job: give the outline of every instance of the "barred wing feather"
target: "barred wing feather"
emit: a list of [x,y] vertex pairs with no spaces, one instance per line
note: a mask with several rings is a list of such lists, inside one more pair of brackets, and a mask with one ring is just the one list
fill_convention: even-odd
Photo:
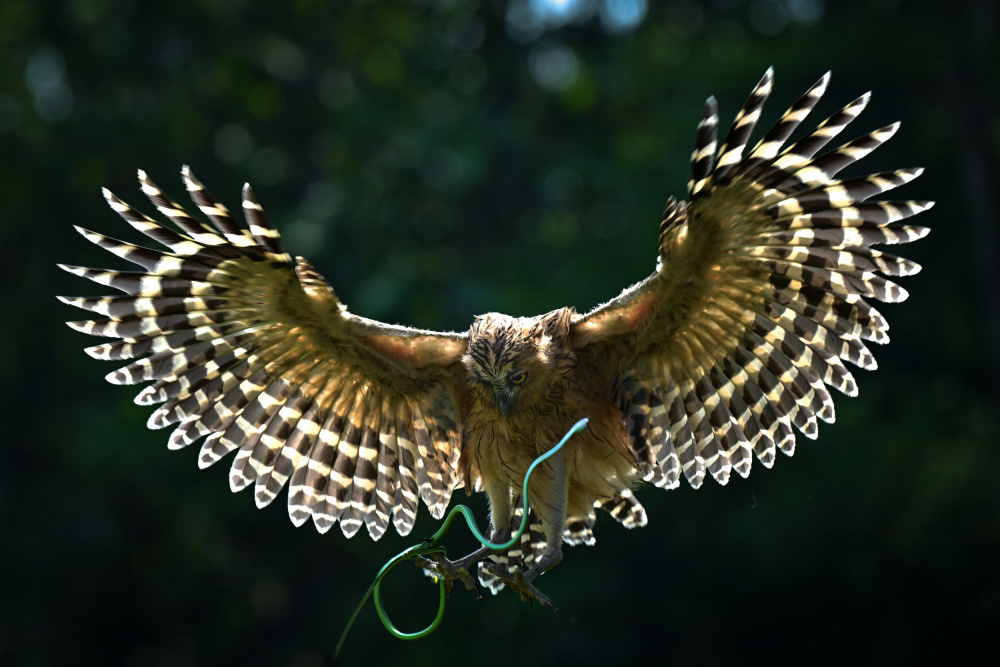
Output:
[[440,333],[387,325],[349,314],[321,275],[304,259],[293,260],[282,248],[277,234],[247,185],[242,204],[249,228],[241,228],[185,167],[183,175],[189,193],[212,227],[192,217],[140,172],[140,186],[149,199],[181,231],[176,231],[145,216],[105,190],[106,201],[134,228],[166,247],[166,251],[146,249],[79,228],[86,239],[142,268],[136,273],[61,265],[68,272],[122,291],[124,295],[100,298],[61,298],[65,302],[97,314],[101,318],[68,323],[77,331],[118,339],[88,348],[91,357],[132,362],[106,376],[114,384],[151,383],[135,399],[141,405],[159,405],[148,420],[150,428],[174,427],[168,446],[179,449],[203,438],[198,464],[205,468],[236,449],[229,477],[234,492],[254,484],[257,506],[269,505],[287,483],[289,516],[297,526],[311,518],[322,533],[338,522],[349,538],[363,525],[376,540],[391,522],[402,535],[411,531],[420,497],[436,519],[442,517],[455,486],[460,445],[461,357],[466,347],[466,334]]
[[733,471],[747,476],[754,456],[770,468],[778,451],[794,453],[796,431],[815,439],[818,420],[833,422],[835,415],[830,386],[847,395],[857,394],[857,385],[845,361],[868,370],[876,367],[866,342],[887,343],[888,322],[867,300],[902,301],[908,293],[886,277],[914,275],[919,265],[871,247],[910,242],[925,236],[928,229],[898,222],[932,206],[928,201],[869,201],[873,197],[914,179],[922,170],[901,170],[838,181],[837,172],[870,153],[898,130],[896,123],[814,157],[862,111],[870,98],[867,94],[843,108],[801,139],[786,146],[787,140],[824,93],[830,77],[826,75],[797,101],[755,147],[747,151],[748,141],[772,87],[773,73],[769,69],[741,110],[720,148],[717,143],[718,117],[714,98],[707,101],[693,156],[688,202],[669,201],[661,225],[657,272],[608,303],[574,319],[574,343],[584,361],[612,353],[619,358],[619,404],[645,479],[665,488],[676,487],[682,474],[695,489],[708,474],[724,485]]

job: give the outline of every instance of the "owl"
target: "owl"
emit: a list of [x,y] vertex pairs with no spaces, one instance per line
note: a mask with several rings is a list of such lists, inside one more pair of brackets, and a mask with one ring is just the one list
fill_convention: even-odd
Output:
[[[796,141],[788,140],[825,92],[829,73],[812,86],[751,149],[746,148],[774,81],[768,69],[719,146],[717,104],[709,97],[698,128],[686,201],[668,200],[660,225],[656,267],[650,276],[585,314],[566,307],[535,317],[478,315],[466,332],[446,333],[386,324],[352,314],[307,259],[289,257],[249,186],[243,188],[244,227],[184,167],[183,181],[202,218],[189,214],[140,171],[140,189],[173,227],[153,220],[104,190],[112,210],[165,249],[141,247],[78,228],[86,239],[141,268],[130,272],[61,265],[65,271],[123,292],[104,298],[61,298],[64,302],[97,314],[95,319],[68,323],[76,330],[111,340],[86,349],[96,359],[129,361],[106,377],[113,384],[149,383],[134,400],[141,405],[158,405],[148,421],[149,428],[173,427],[167,445],[176,450],[201,440],[198,464],[206,468],[234,451],[228,481],[233,492],[252,486],[258,507],[269,505],[287,485],[289,515],[296,527],[310,520],[323,533],[338,523],[346,538],[364,528],[377,540],[391,523],[402,536],[411,532],[421,501],[436,520],[442,517],[456,487],[488,495],[493,542],[507,540],[529,501],[529,527],[517,545],[500,552],[484,548],[454,562],[441,557],[424,565],[433,575],[499,590],[508,585],[524,598],[550,603],[533,582],[562,559],[562,544],[591,543],[598,508],[627,526],[645,525],[646,514],[632,492],[643,481],[662,488],[749,475],[755,457],[765,468],[794,451],[797,433],[816,439],[818,422],[835,420],[831,388],[853,397],[859,390],[849,367],[875,368],[868,342],[887,343],[887,322],[869,301],[901,302],[908,293],[889,279],[917,273],[919,265],[873,247],[915,241],[929,230],[899,222],[931,206],[924,201],[871,201],[920,175],[919,168],[839,180],[836,174],[872,151],[898,131],[898,122],[816,156],[859,115],[870,99],[866,93]],[[526,468],[584,416],[590,425],[543,465],[525,489]]]

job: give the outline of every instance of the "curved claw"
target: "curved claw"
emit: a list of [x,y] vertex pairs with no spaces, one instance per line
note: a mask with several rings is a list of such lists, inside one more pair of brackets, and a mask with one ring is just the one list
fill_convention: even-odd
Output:
[[478,598],[482,596],[478,583],[469,570],[470,565],[474,565],[478,560],[469,563],[465,558],[455,562],[448,560],[443,553],[433,553],[430,558],[421,556],[414,559],[417,566],[423,569],[425,574],[435,579],[442,579],[445,584],[447,594],[450,596],[454,580],[459,580],[465,585],[466,589],[475,592]]
[[526,571],[520,570],[513,574],[500,564],[487,561],[483,564],[486,570],[503,581],[505,585],[521,595],[521,602],[532,602],[537,599],[543,606],[549,606],[554,612],[558,609],[547,596],[539,591],[532,583],[540,572],[533,568]]

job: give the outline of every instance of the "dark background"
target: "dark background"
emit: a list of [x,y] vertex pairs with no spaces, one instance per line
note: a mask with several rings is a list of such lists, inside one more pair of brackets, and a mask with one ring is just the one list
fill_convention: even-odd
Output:
[[[133,390],[101,381],[110,369],[80,351],[95,342],[61,324],[84,315],[55,301],[55,294],[99,294],[101,289],[57,271],[55,262],[125,268],[73,232],[72,223],[138,241],[101,199],[102,185],[151,214],[133,179],[137,166],[180,201],[185,199],[178,168],[185,163],[231,208],[238,208],[241,183],[249,180],[292,251],[309,256],[355,313],[410,325],[462,331],[476,313],[494,310],[527,316],[567,304],[586,310],[652,271],[659,214],[667,195],[684,195],[690,150],[704,97],[717,95],[725,125],[769,64],[776,67],[776,87],[763,121],[768,124],[829,68],[835,77],[808,128],[869,88],[876,96],[847,138],[902,119],[901,133],[850,173],[925,165],[927,173],[898,196],[938,200],[918,221],[934,232],[902,253],[924,264],[924,272],[901,282],[913,297],[882,309],[892,324],[893,344],[878,351],[878,372],[858,372],[861,398],[838,401],[838,421],[771,469],[699,490],[640,490],[651,524],[631,533],[603,517],[596,548],[567,548],[564,563],[539,581],[561,610],[528,607],[509,592],[479,600],[457,589],[440,630],[420,643],[391,640],[368,606],[343,652],[348,664],[484,664],[637,661],[676,664],[775,663],[906,664],[973,660],[977,648],[993,647],[1000,622],[1000,527],[997,268],[998,28],[996,3],[790,0],[641,1],[629,0],[389,2],[202,0],[165,2],[4,0],[0,5],[0,254],[5,320],[1,329],[4,430],[0,471],[0,664],[265,665],[327,664],[343,624],[382,562],[436,528],[424,509],[410,538],[388,533],[379,543],[291,526],[282,499],[264,511],[227,491],[227,464],[199,473],[193,451],[167,452],[164,434],[144,429],[149,410],[132,405]],[[415,629],[432,618],[436,590],[407,565],[386,586],[398,625]],[[470,545],[466,537],[451,543],[453,556]]]

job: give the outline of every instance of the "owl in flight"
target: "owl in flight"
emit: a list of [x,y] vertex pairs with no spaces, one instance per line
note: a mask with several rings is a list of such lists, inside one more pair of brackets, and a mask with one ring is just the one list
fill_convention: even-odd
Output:
[[[774,81],[769,69],[718,146],[716,101],[709,97],[697,133],[686,202],[669,199],[660,226],[656,268],[650,276],[587,314],[564,308],[531,318],[489,313],[476,317],[467,332],[443,333],[386,324],[352,314],[306,258],[288,256],[249,186],[244,187],[242,208],[249,228],[241,227],[185,167],[182,174],[188,193],[212,226],[188,214],[140,171],[141,190],[176,229],[160,224],[104,190],[108,203],[126,222],[167,249],[151,250],[78,228],[86,239],[142,268],[135,273],[62,265],[62,269],[125,293],[105,298],[61,298],[99,318],[68,323],[81,332],[116,339],[87,349],[95,359],[132,360],[106,377],[113,384],[152,382],[134,399],[141,405],[161,404],[149,418],[149,428],[173,427],[168,447],[178,449],[204,438],[197,461],[205,468],[235,450],[229,478],[233,492],[252,485],[258,507],[269,505],[287,484],[289,517],[297,527],[311,519],[321,533],[338,523],[347,538],[363,527],[377,540],[391,522],[402,536],[412,531],[420,499],[439,520],[458,486],[488,494],[493,542],[506,541],[520,515],[525,491],[530,502],[530,527],[515,548],[426,564],[434,574],[474,585],[470,572],[494,592],[507,584],[526,598],[549,602],[532,581],[562,559],[562,543],[592,543],[596,508],[601,508],[629,527],[646,523],[645,513],[630,490],[641,481],[672,489],[684,478],[697,489],[708,475],[724,485],[734,471],[746,477],[755,456],[766,468],[795,449],[795,431],[815,439],[818,420],[835,420],[830,387],[853,397],[858,387],[845,361],[868,370],[876,366],[866,342],[887,343],[887,322],[868,300],[902,301],[908,293],[886,278],[915,274],[919,265],[872,247],[918,240],[929,230],[899,222],[930,207],[930,202],[870,200],[919,176],[921,169],[906,169],[840,180],[837,174],[894,135],[898,122],[815,157],[865,108],[870,95],[861,96],[794,143],[785,143],[828,88],[829,73],[808,90],[751,150],[746,147]],[[526,468],[584,416],[590,425],[546,462],[524,490]]]

